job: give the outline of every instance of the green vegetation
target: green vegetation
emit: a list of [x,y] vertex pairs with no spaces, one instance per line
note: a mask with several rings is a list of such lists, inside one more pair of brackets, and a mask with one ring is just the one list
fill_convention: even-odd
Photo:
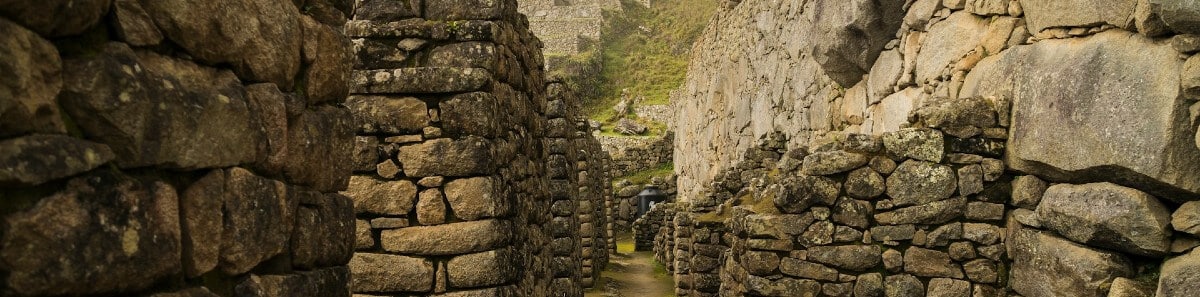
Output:
[[691,47],[717,8],[717,1],[700,0],[653,1],[651,9],[627,0],[622,0],[624,12],[605,12],[609,24],[602,33],[601,57],[603,65],[597,97],[588,97],[585,102],[585,110],[591,119],[612,124],[618,117],[611,108],[620,101],[622,91],[627,89],[630,95],[645,97],[639,104],[658,105],[669,103],[669,92],[679,87],[685,77]]
[[641,171],[632,173],[624,177],[619,177],[613,180],[625,179],[633,184],[640,185],[648,184],[655,177],[669,177],[673,172],[673,162],[668,162],[659,165],[658,167],[651,168]]

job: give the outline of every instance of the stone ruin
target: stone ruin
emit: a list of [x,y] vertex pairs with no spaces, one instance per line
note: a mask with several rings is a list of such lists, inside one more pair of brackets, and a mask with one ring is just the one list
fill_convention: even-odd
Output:
[[[0,102],[0,296],[577,296],[595,282],[614,248],[613,234],[636,227],[637,240],[671,271],[678,296],[1161,296],[1200,296],[1200,180],[1195,118],[1198,109],[1197,6],[1183,0],[1126,0],[1098,6],[1078,1],[930,0],[868,3],[840,10],[837,1],[807,1],[799,8],[760,0],[732,1],[698,45],[691,76],[676,102],[676,155],[679,197],[638,220],[631,212],[637,187],[608,183],[615,166],[579,115],[578,98],[559,80],[545,78],[541,43],[513,1],[426,1],[223,0],[188,3],[141,0],[48,0],[5,3],[0,13]],[[835,28],[791,26],[859,10],[866,37]],[[763,31],[744,22],[781,22]],[[696,165],[697,159],[726,165],[718,170]],[[782,82],[803,87],[776,94]],[[718,70],[723,80],[708,80],[705,72]],[[830,12],[820,18],[802,17],[817,10]],[[722,152],[701,156],[698,150],[722,148]],[[789,60],[795,51],[814,59]],[[748,99],[729,102],[716,93]],[[709,55],[732,44],[738,50]]]
[[538,38],[544,42],[544,51],[546,55],[575,55],[584,51],[588,43],[597,43],[601,35],[601,30],[605,23],[603,14],[603,10],[612,10],[619,11],[623,8],[618,0],[579,0],[575,1],[553,0],[520,0],[519,5],[519,11],[529,17],[530,28]]
[[[679,296],[794,296],[797,291],[820,296],[1200,296],[1200,254],[1195,226],[1200,196],[1200,144],[1196,143],[1200,93],[1200,4],[1184,0],[1060,1],[1056,0],[772,1],[726,1],[695,46],[686,81],[675,98],[675,165],[681,193],[671,225],[674,242],[658,243],[659,258],[672,258]],[[878,191],[879,195],[862,195],[865,184]],[[910,150],[930,141],[928,149]]]
[[[225,0],[195,3],[125,0],[23,1],[0,6],[0,67],[14,74],[0,80],[0,197],[5,201],[0,236],[0,296],[412,296],[577,296],[598,277],[612,248],[610,162],[578,114],[578,99],[561,82],[544,80],[540,43],[512,1],[322,1]],[[47,20],[46,15],[72,15]]]
[[351,6],[347,2],[250,0],[183,2],[122,0],[8,1],[0,7],[0,92],[0,198],[4,202],[0,249],[0,296],[348,296],[348,261],[352,253],[352,201],[339,193],[348,182],[353,123],[351,112],[344,107],[350,66],[349,41],[339,33]]

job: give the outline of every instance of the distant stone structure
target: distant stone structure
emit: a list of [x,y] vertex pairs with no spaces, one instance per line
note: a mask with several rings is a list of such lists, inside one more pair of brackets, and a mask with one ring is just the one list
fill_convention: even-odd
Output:
[[617,0],[581,0],[577,1],[561,0],[520,0],[518,10],[529,18],[530,28],[538,38],[542,40],[545,46],[544,50],[546,55],[572,55],[579,54],[587,40],[598,42],[605,22],[602,10],[608,10],[621,11],[621,3]]
[[673,153],[673,133],[668,132],[664,135],[647,137],[634,137],[599,135],[594,136],[599,140],[603,150],[609,152],[613,161],[613,168],[612,175],[617,176],[625,176],[643,170],[652,169],[672,161]]

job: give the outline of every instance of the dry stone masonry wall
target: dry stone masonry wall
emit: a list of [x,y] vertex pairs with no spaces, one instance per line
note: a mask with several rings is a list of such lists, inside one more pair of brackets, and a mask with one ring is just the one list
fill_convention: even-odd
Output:
[[349,296],[347,263],[353,251],[353,208],[350,199],[337,193],[347,187],[354,122],[345,106],[351,57],[349,40],[340,33],[352,4],[347,1],[222,0],[193,2],[117,0],[53,1],[5,1],[0,9],[0,147],[0,195],[3,223],[0,239],[0,296]]
[[[1184,0],[1066,1],[1026,0],[805,1],[783,2],[749,0],[725,3],[696,46],[687,81],[675,97],[676,171],[680,175],[681,203],[690,205],[689,215],[675,215],[674,268],[681,296],[729,295],[782,296],[803,292],[821,296],[1184,296],[1200,294],[1195,268],[1200,264],[1194,221],[1200,171],[1197,126],[1200,4]],[[724,255],[701,257],[696,233],[722,229],[727,240],[706,239],[724,249]],[[940,154],[925,150],[895,150],[935,140],[942,142]],[[871,196],[859,191],[867,184],[883,191]],[[865,144],[881,142],[883,149],[863,149]],[[718,285],[711,284],[713,270],[719,277]],[[713,214],[702,207],[725,208]],[[658,253],[673,252],[663,244]]]
[[356,251],[350,262],[352,291],[363,296],[579,296],[607,261],[608,239],[605,199],[608,161],[578,118],[579,101],[569,88],[559,82],[545,83],[539,41],[529,30],[526,18],[516,12],[516,1],[479,2],[429,0],[412,4],[383,0],[364,2],[346,28],[359,56],[347,105],[354,112],[356,132],[354,170],[346,195],[353,198],[357,220]]
[[621,2],[613,0],[571,1],[565,0],[520,0],[520,12],[529,17],[530,29],[544,42],[546,55],[572,55],[579,54],[584,48],[588,42],[595,42],[599,40],[604,22],[603,10],[621,10]]
[[656,168],[672,161],[674,133],[667,131],[664,135],[648,137],[640,137],[597,135],[603,149],[609,152],[614,163],[613,175],[618,176],[624,176],[641,171]]

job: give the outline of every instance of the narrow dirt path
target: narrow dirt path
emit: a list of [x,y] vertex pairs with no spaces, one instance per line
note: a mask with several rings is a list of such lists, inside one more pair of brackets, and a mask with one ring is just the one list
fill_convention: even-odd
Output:
[[617,240],[617,253],[611,256],[609,263],[602,275],[593,288],[585,292],[585,297],[651,297],[674,296],[674,285],[672,279],[661,266],[653,260],[653,252],[647,251],[633,252],[633,240],[627,236]]

